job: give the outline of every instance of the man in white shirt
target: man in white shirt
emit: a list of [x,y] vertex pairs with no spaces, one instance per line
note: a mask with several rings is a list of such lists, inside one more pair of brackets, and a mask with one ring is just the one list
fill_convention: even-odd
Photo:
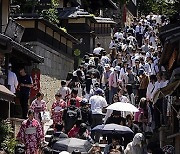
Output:
[[97,47],[93,50],[93,54],[98,55],[99,55],[102,50],[104,50],[104,48],[102,48],[100,43],[97,43]]
[[117,46],[116,40],[116,36],[115,38],[114,36],[109,45],[109,49],[113,49],[112,48]]
[[146,97],[147,101],[149,101],[153,102],[153,98],[157,88],[156,87],[156,76],[155,75],[151,75],[150,77],[150,81],[147,88]]
[[[90,97],[89,103],[91,104],[92,118],[92,128],[93,128],[98,125],[101,125],[103,122],[103,115],[102,117],[103,113],[103,110],[106,106],[107,108],[107,102],[103,96],[102,97],[103,91],[103,90],[99,88],[97,90],[96,88],[95,95]],[[99,136],[100,138],[99,134],[92,134],[92,136],[95,142],[99,142]]]
[[10,86],[10,90],[12,93],[16,93],[17,85],[18,87],[18,82],[17,77],[15,73],[11,71],[12,67],[12,66],[11,62],[9,65],[8,76],[8,85]]
[[148,63],[145,63],[144,58],[142,56],[140,59],[141,68],[145,71],[147,75],[150,75],[151,73],[150,67]]
[[106,51],[105,50],[103,51],[102,52],[101,62],[100,62],[102,65],[103,66],[107,65],[105,64],[110,64],[110,60],[108,56],[106,55]]
[[58,93],[62,95],[62,99],[64,99],[64,100],[68,98],[69,97],[70,97],[71,92],[70,88],[66,86],[66,81],[62,80],[64,81],[61,81],[61,86],[57,93]]
[[121,29],[120,27],[114,35],[115,38],[116,36],[116,40],[123,39],[123,32],[122,34]]
[[142,25],[140,21],[138,25],[137,25],[135,29],[136,33],[136,37],[139,47],[143,46],[142,45],[142,39],[144,31],[144,27]]

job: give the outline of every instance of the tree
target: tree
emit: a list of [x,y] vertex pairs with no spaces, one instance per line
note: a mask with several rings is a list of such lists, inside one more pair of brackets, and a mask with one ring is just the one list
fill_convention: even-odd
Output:
[[138,6],[139,16],[143,15],[147,15],[152,12],[152,13],[157,14],[165,15],[169,16],[174,14],[178,12],[180,9],[180,4],[179,0],[138,0],[137,2]]

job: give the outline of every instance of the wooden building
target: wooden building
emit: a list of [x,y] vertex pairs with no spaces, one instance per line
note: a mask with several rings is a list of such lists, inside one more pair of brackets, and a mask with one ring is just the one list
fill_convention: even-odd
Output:
[[[31,50],[25,47],[20,43],[21,41],[21,34],[23,34],[23,27],[12,20],[9,20],[9,11],[10,1],[8,0],[0,0],[0,21],[1,25],[0,30],[0,82],[1,86],[0,93],[0,102],[1,106],[0,111],[0,117],[2,118],[6,118],[9,116],[8,113],[9,106],[10,106],[8,102],[13,102],[13,99],[15,95],[7,89],[9,87],[8,82],[8,65],[11,60],[13,60],[16,64],[22,64],[24,66],[30,65],[33,63],[31,62],[39,63],[43,62],[44,58],[40,56],[35,53]],[[13,71],[17,73],[17,68],[13,67]]]
[[163,138],[163,142],[161,142],[162,146],[165,146],[162,144],[168,141],[168,140],[173,139],[173,145],[175,148],[175,154],[176,154],[180,153],[180,25],[177,21],[177,23],[171,24],[164,26],[160,29],[160,39],[163,45],[163,49],[162,54],[160,60],[160,64],[164,66],[168,72],[170,76],[170,79],[168,85],[157,92],[159,92],[158,97],[161,98],[166,96],[167,95],[171,96],[171,100],[170,105],[171,105],[170,126],[170,132],[167,136],[165,135],[160,136],[160,139]]
[[79,40],[80,40],[80,44],[74,46],[74,50],[78,48],[81,52],[81,57],[84,56],[85,53],[92,53],[93,49],[94,49],[97,42],[101,42],[103,46],[107,51],[111,37],[110,32],[111,34],[111,29],[115,23],[112,19],[108,18],[103,18],[93,17],[95,16],[82,9],[77,8],[79,7],[69,7],[67,8],[59,9],[59,15],[60,23],[61,27],[65,27],[69,33],[75,37]]

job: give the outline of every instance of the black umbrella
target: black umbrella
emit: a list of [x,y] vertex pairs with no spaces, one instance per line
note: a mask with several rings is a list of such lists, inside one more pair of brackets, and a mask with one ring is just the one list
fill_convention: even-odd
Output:
[[103,134],[112,134],[114,133],[124,135],[133,135],[134,132],[129,128],[130,127],[114,124],[108,124],[104,125],[98,125],[91,130],[93,131],[97,131]]
[[58,151],[67,151],[71,153],[75,150],[78,150],[83,153],[88,153],[88,152],[92,146],[91,143],[86,140],[84,140],[76,138],[62,138],[55,143],[54,144],[52,149]]

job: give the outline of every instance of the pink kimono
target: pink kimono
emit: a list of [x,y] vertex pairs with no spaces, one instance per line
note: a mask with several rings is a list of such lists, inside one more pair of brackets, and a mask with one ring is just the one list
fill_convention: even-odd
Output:
[[52,114],[53,124],[57,124],[62,122],[62,117],[63,109],[67,106],[65,101],[61,99],[62,100],[56,101],[52,104],[52,109],[51,107]]
[[38,101],[36,98],[32,103],[30,107],[34,112],[34,116],[36,120],[38,120],[41,124],[40,117],[40,112],[47,110],[47,108],[46,104],[44,100]]
[[38,154],[38,146],[40,145],[42,138],[43,140],[43,135],[42,128],[40,124],[37,120],[33,119],[32,121],[28,119],[23,121],[18,134],[17,137],[19,139],[25,144],[26,148],[26,154]]

